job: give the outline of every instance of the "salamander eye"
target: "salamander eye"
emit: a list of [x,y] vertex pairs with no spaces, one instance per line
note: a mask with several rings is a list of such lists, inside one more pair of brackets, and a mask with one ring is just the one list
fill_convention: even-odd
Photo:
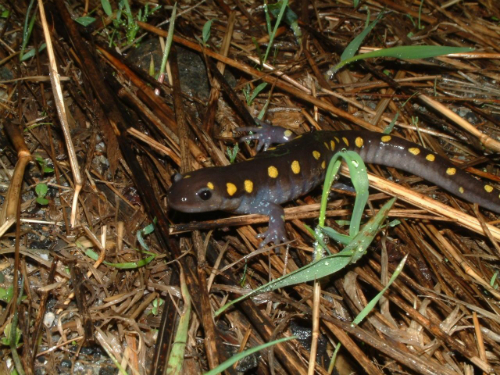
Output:
[[212,193],[211,191],[207,189],[200,190],[197,194],[201,199],[205,201],[210,199],[212,195]]

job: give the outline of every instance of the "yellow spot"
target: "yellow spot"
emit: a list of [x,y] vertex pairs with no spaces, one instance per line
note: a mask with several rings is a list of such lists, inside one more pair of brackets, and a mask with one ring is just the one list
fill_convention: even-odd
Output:
[[451,176],[456,174],[456,168],[449,168],[446,170],[446,174],[450,175]]
[[355,145],[359,148],[361,148],[362,147],[364,142],[362,138],[361,137],[357,137],[355,140]]
[[321,168],[324,169],[326,168],[326,163],[324,160],[321,165]]
[[431,162],[435,161],[435,155],[431,154],[429,154],[426,156],[426,160],[430,161]]
[[277,168],[273,166],[269,166],[268,169],[268,173],[269,177],[273,178],[277,178],[278,176],[278,170]]
[[420,153],[420,149],[416,147],[411,147],[413,148],[409,148],[408,151],[414,155],[416,156],[417,155]]
[[329,147],[327,142],[324,142],[325,147],[329,150]]
[[228,183],[226,184],[227,188],[227,192],[229,196],[233,196],[236,192],[237,191],[237,187],[232,183]]
[[212,190],[214,189],[214,186],[212,182],[208,182],[207,185],[208,188]]
[[284,135],[286,137],[290,137],[293,133],[289,130],[285,130]]
[[459,189],[459,191],[462,195],[464,192],[464,188],[460,186]]
[[271,147],[267,149],[267,150],[271,151],[276,149],[276,147]]
[[337,143],[340,143],[340,141],[338,137],[334,137]]
[[484,188],[486,192],[490,193],[495,189],[490,185],[484,185]]
[[253,182],[250,180],[245,180],[244,183],[244,188],[247,193],[252,193],[253,189]]
[[391,141],[392,137],[389,135],[384,135],[386,136],[382,136],[381,139],[382,142],[387,142]]
[[321,155],[320,152],[316,151],[312,151],[314,152],[312,153],[314,158],[317,160],[319,159]]
[[342,138],[342,139],[346,146],[349,146],[349,142],[347,138],[345,137]]
[[335,143],[332,139],[330,142],[331,150],[333,151],[335,148]]
[[296,160],[294,160],[291,165],[292,172],[295,174],[299,174],[300,172],[300,163]]
[[190,175],[186,175],[182,178],[185,179],[189,178],[192,176]]

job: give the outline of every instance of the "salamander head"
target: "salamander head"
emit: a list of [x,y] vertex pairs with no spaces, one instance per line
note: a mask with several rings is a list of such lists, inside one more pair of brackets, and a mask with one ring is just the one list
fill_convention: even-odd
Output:
[[206,168],[183,175],[177,174],[173,177],[174,182],[167,194],[168,206],[178,211],[190,213],[205,212],[220,210],[233,210],[233,202],[225,197],[221,187],[220,180],[217,180],[215,168]]

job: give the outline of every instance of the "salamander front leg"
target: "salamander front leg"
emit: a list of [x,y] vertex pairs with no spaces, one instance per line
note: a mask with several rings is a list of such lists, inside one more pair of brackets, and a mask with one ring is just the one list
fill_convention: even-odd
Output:
[[259,141],[257,147],[258,152],[262,150],[266,151],[272,144],[279,144],[288,142],[297,136],[291,131],[287,129],[277,126],[273,126],[266,122],[256,119],[254,120],[261,126],[249,127],[244,127],[236,128],[236,131],[241,132],[253,132],[254,134],[244,136],[240,138],[240,142],[246,141],[255,140]]
[[269,216],[269,226],[267,231],[256,236],[263,239],[262,243],[258,246],[262,248],[271,242],[277,245],[288,240],[285,228],[284,213],[283,208],[279,205],[273,203],[267,202],[261,202],[260,206],[257,211],[251,212],[254,213],[264,214]]

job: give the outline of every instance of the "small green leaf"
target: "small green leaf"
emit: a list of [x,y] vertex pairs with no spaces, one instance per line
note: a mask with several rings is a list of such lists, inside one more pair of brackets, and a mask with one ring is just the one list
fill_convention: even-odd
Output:
[[[12,323],[8,323],[5,327],[4,332],[5,337],[3,337],[1,341],[2,343],[3,344],[7,346],[11,346],[12,342],[11,343],[12,327]],[[21,330],[17,327],[16,326],[15,339],[15,347],[18,347],[21,339],[22,334]]]
[[45,198],[41,197],[37,197],[39,198],[36,198],[36,202],[41,205],[44,206],[48,205],[49,201]]
[[499,272],[497,270],[493,275],[490,281],[490,286],[495,288],[496,289],[499,287],[496,285],[495,284],[498,277]]
[[109,17],[113,15],[113,13],[110,2],[107,0],[101,0],[101,4],[103,9],[107,16],[109,16]]
[[203,45],[207,47],[207,43],[210,37],[210,35],[212,23],[215,20],[214,19],[207,21],[204,25],[202,31],[202,35]]
[[0,288],[0,300],[1,300],[8,303],[12,300],[13,294],[13,286],[9,286],[8,288]]
[[85,27],[91,24],[96,21],[96,18],[87,16],[83,16],[83,17],[76,18],[75,21]]
[[164,304],[164,300],[158,297],[158,298],[153,301],[152,304],[153,306],[151,310],[151,314],[155,316],[157,316],[159,312],[159,308]]
[[154,225],[157,221],[155,217],[154,222],[155,223],[150,224],[141,230],[137,231],[136,237],[140,244],[144,249],[149,250],[149,248],[144,239],[144,236],[146,236],[150,234],[154,231],[155,226]]
[[144,235],[148,235],[154,232],[155,229],[155,225],[154,225],[157,221],[155,217],[154,222],[154,223],[148,225],[144,228],[142,230],[142,234]]
[[[21,62],[23,62],[35,56],[35,50],[36,49],[32,48],[25,53],[24,53],[20,59]],[[39,53],[46,49],[46,44],[44,43],[42,43],[39,48],[38,51]]]
[[36,184],[35,191],[38,197],[45,197],[48,191],[48,187],[47,185],[43,183]]
[[267,85],[268,84],[264,82],[264,83],[259,84],[253,91],[247,100],[247,105],[250,106],[258,95],[264,90]]
[[54,172],[54,170],[53,168],[48,166],[46,160],[39,156],[36,156],[35,159],[38,163],[44,174],[46,173],[50,173]]
[[238,144],[237,144],[232,148],[227,146],[226,153],[228,155],[230,163],[232,164],[235,162],[236,158],[237,155],[240,149]]

